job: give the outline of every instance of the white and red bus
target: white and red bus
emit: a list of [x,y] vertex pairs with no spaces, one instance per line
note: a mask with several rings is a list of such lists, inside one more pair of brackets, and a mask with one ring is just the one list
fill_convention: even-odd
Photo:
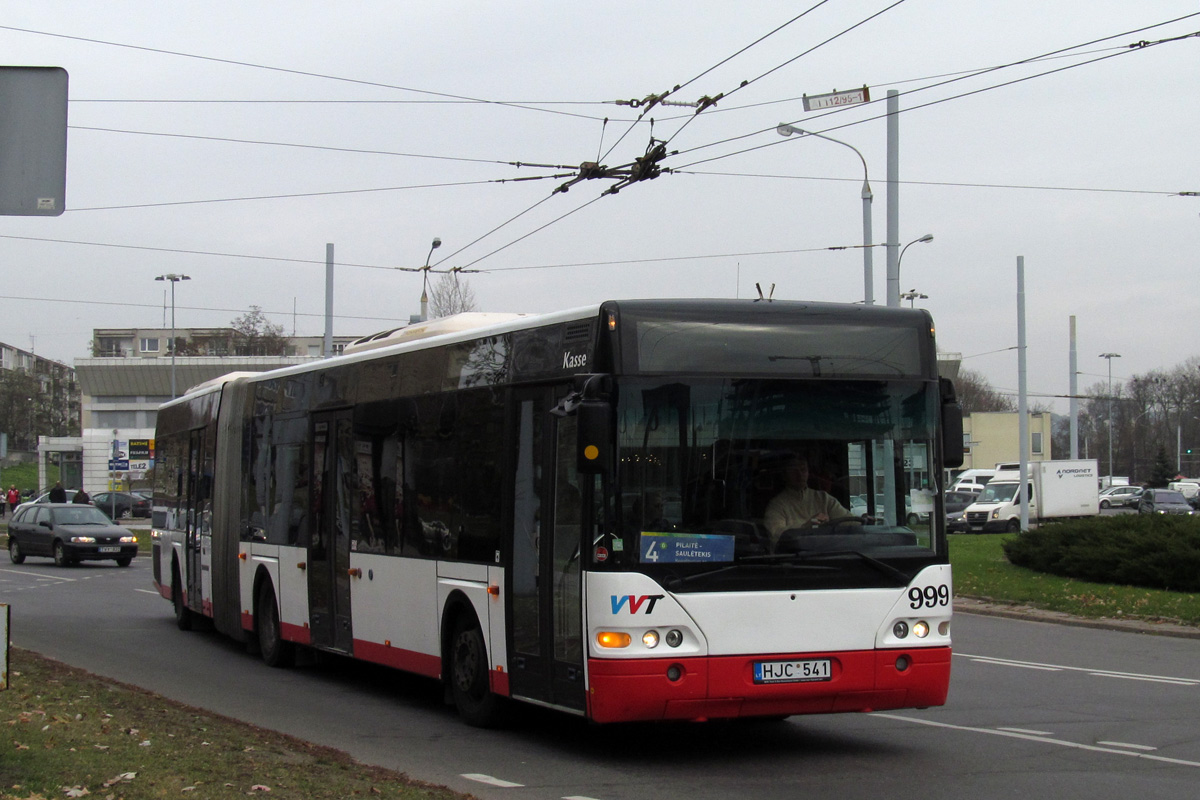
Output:
[[[538,316],[449,317],[369,338],[343,356],[263,373],[225,376],[161,407],[157,420],[153,549],[154,582],[184,630],[203,616],[220,631],[258,648],[269,665],[287,665],[300,647],[337,653],[440,679],[466,722],[496,723],[509,699],[555,708],[599,722],[767,716],[934,706],[946,701],[950,671],[951,578],[941,499],[945,469],[962,463],[962,418],[949,381],[938,377],[932,320],[925,311],[853,305],[707,300],[637,300]],[[783,465],[799,452],[808,460],[810,487],[826,492],[848,514],[802,528],[768,532],[765,507],[784,486]]]

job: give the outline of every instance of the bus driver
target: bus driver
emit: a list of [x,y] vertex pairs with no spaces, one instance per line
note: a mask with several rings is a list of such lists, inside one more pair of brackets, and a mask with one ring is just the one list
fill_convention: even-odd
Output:
[[808,488],[809,466],[806,459],[794,454],[784,465],[785,488],[768,503],[764,516],[764,523],[770,534],[772,547],[778,544],[781,534],[788,529],[804,527],[851,515],[834,497],[821,490]]

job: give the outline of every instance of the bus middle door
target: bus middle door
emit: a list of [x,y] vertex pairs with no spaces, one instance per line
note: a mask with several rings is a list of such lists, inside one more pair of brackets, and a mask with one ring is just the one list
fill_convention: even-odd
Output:
[[513,696],[581,712],[585,709],[582,627],[581,571],[582,513],[579,478],[575,473],[576,429],[574,417],[558,418],[549,413],[552,398],[548,390],[531,390],[516,394],[516,471],[513,502],[513,548],[509,579],[510,659],[510,690]]
[[350,597],[350,535],[351,494],[354,475],[352,420],[351,411],[317,414],[313,416],[313,450],[311,491],[312,525],[308,550],[308,587],[311,645],[350,654],[353,648]]

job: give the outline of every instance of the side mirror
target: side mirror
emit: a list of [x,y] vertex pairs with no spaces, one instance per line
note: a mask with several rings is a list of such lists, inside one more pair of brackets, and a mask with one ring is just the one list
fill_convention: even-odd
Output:
[[943,467],[950,468],[960,467],[964,460],[963,431],[963,416],[962,409],[956,398],[952,382],[946,378],[940,378],[939,382],[941,403],[942,441]]

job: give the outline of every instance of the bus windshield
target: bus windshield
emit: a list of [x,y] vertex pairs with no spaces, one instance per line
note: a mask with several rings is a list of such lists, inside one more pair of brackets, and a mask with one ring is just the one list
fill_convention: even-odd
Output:
[[[612,558],[604,545],[599,550],[608,567],[632,568],[676,579],[679,590],[717,590],[765,570],[774,575],[805,576],[808,586],[842,572],[845,564],[887,586],[928,564],[945,560],[944,543],[934,512],[937,383],[918,380],[833,380],[625,378],[618,389],[618,480]],[[709,574],[724,576],[719,580],[691,580]]]

